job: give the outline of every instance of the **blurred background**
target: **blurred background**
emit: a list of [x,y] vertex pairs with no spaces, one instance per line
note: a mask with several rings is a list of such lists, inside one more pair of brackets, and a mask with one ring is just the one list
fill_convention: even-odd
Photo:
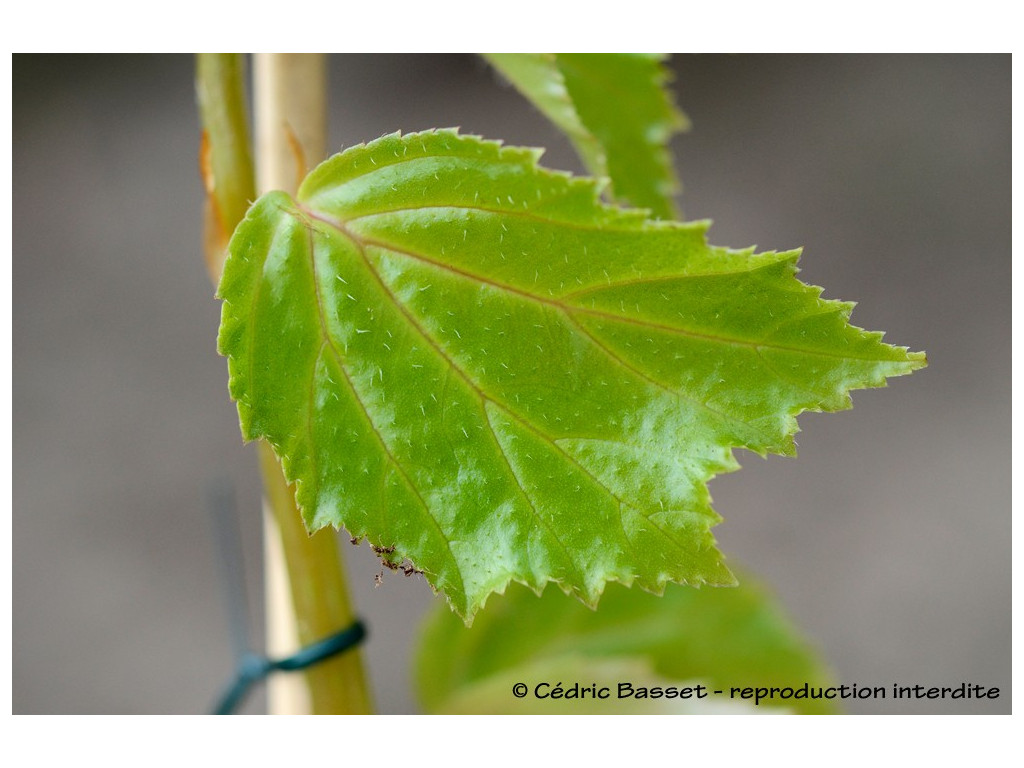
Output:
[[[887,341],[927,352],[931,367],[881,389],[854,392],[854,411],[802,415],[798,459],[738,454],[744,470],[711,481],[717,509],[726,519],[715,531],[725,555],[764,577],[845,682],[861,685],[998,686],[1002,697],[978,702],[860,701],[848,706],[853,713],[1010,713],[1011,66],[1009,56],[679,56],[673,58],[677,99],[694,128],[673,141],[687,218],[714,218],[710,239],[718,245],[804,250],[802,280],[825,287],[825,297],[857,301],[854,324],[887,333]],[[257,616],[261,605],[259,483],[254,446],[243,446],[215,341],[219,313],[201,256],[202,189],[196,161],[199,135],[189,56],[13,56],[13,709],[15,713],[202,713],[233,671],[225,607],[204,496],[222,479],[234,486],[241,512],[250,598]],[[480,60],[470,55],[337,55],[331,58],[331,145],[335,150],[394,131],[449,126],[516,144],[547,146],[545,165],[580,171],[569,143]],[[375,589],[379,563],[368,547],[344,544],[355,599],[371,630],[368,660],[379,712],[414,713],[409,660],[418,622],[435,600],[424,580],[387,574]],[[265,700],[257,694],[243,711],[262,712]]]

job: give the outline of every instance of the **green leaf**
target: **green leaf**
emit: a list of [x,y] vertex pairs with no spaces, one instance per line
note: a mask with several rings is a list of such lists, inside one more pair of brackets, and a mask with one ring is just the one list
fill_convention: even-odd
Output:
[[224,301],[218,349],[229,358],[230,393],[237,402],[244,438],[267,438],[279,457],[310,530],[333,524],[370,540],[393,566],[408,560],[469,621],[491,593],[515,580],[539,591],[549,580],[594,606],[608,580],[660,591],[666,583],[733,585],[709,529],[721,519],[711,508],[706,481],[737,466],[731,448],[792,454],[797,412],[849,408],[848,392],[921,367],[925,360],[846,323],[852,305],[827,301],[794,278],[797,252],[760,254],[709,247],[705,240],[706,223],[663,222],[600,204],[596,182],[540,169],[537,150],[510,148],[448,131],[382,137],[333,157],[311,172],[294,200],[278,191],[259,198],[235,232],[219,293]]
[[[510,588],[503,597],[496,597],[470,629],[448,611],[435,609],[427,618],[420,633],[416,658],[417,690],[422,707],[429,713],[570,713],[708,713],[753,710],[754,701],[729,696],[732,687],[826,687],[834,684],[832,675],[808,642],[796,631],[772,596],[745,573],[741,587],[716,590],[670,587],[661,598],[644,592],[610,586],[598,611],[592,611],[556,591],[548,589],[539,599],[523,588]],[[706,686],[708,695],[702,699],[656,699],[618,698],[618,683],[631,683],[633,688]],[[535,698],[537,684],[609,687],[610,697],[604,700]],[[780,706],[801,713],[834,713],[834,699],[789,699],[762,703],[756,711],[777,711]],[[512,686],[523,682],[530,692],[520,700],[512,695]]]
[[670,219],[676,217],[672,197],[680,190],[666,145],[673,134],[688,127],[688,120],[675,106],[666,85],[669,79],[662,54],[484,54],[485,58],[497,69],[528,99],[569,137],[590,173],[610,178],[612,199],[651,210],[654,217]]

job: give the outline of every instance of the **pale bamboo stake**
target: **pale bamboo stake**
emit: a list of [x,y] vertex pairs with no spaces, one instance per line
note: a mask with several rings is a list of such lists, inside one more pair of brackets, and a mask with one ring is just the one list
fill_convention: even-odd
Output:
[[[277,461],[267,443],[259,444],[266,493],[265,524],[266,629],[269,655],[279,657],[345,628],[354,620],[336,537],[330,529],[308,537],[294,500],[294,489],[286,484]],[[308,168],[322,159],[326,152],[326,63],[322,54],[256,54],[254,58],[254,88],[257,184],[259,193],[277,189],[294,194]],[[359,650],[352,650],[308,670],[305,675],[279,675],[271,680],[268,696],[269,712],[282,714],[321,713],[369,713],[371,704]]]

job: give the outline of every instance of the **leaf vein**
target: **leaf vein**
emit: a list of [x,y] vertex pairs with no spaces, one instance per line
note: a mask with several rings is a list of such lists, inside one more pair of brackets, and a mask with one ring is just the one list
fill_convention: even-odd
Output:
[[549,531],[565,552],[569,563],[580,576],[580,586],[585,589],[585,583],[578,565],[572,558],[565,544],[540,516],[519,480],[506,455],[487,412],[486,403],[490,402],[511,416],[545,441],[566,458],[618,504],[620,525],[622,529],[625,542],[632,548],[632,543],[626,534],[621,515],[622,501],[605,485],[553,440],[516,413],[510,407],[488,395],[448,353],[409,311],[405,304],[398,299],[371,263],[361,240],[344,231],[356,247],[368,269],[381,287],[390,297],[394,304],[417,332],[447,363],[449,372],[454,371],[478,397],[483,415],[488,424],[491,436],[498,448],[513,480],[519,488],[539,523]]
[[753,425],[736,416],[721,411],[681,391],[673,389],[648,375],[628,362],[620,355],[610,348],[567,313],[567,320],[610,359],[617,364],[675,398],[687,401],[726,421],[730,421],[748,428],[754,428]]
[[[444,542],[458,578],[460,588],[464,591],[465,589],[459,564],[451,548],[449,539],[434,516],[417,488],[396,458],[369,413],[358,392],[344,363],[343,358],[328,331],[323,312],[323,305],[320,288],[320,282],[313,248],[311,231],[309,242],[309,259],[314,285],[323,341],[329,348],[362,414],[392,466],[415,496],[426,513],[427,517],[435,526]],[[296,217],[305,224],[301,217],[296,212]]]
[[[568,548],[546,521],[541,518],[529,495],[523,487],[511,464],[497,435],[486,408],[486,403],[490,402],[503,409],[505,408],[484,392],[479,386],[433,337],[412,314],[405,305],[393,292],[374,267],[358,238],[347,235],[351,239],[369,271],[383,290],[387,293],[394,305],[418,333],[448,365],[447,373],[455,372],[471,389],[480,402],[481,414],[487,422],[491,437],[503,459],[511,478],[525,499],[538,523],[548,531],[565,553],[568,563],[578,575],[580,588],[585,588],[585,580],[579,566],[572,558]],[[448,375],[446,375],[445,390],[447,389]]]
[[744,347],[773,349],[824,358],[876,362],[876,358],[861,357],[763,342],[759,342],[707,333],[656,322],[645,318],[634,318],[597,309],[570,305],[555,299],[545,297],[459,268],[451,264],[439,261],[424,254],[399,247],[383,241],[354,234],[335,221],[325,220],[317,215],[316,217],[328,224],[337,227],[351,239],[429,264],[468,280],[488,285],[496,289],[515,294],[536,302],[554,307],[568,314],[577,313],[696,339]]
[[[559,536],[557,531],[545,520],[541,517],[534,504],[515,471],[509,459],[501,442],[498,438],[485,404],[483,409],[495,444],[508,470],[518,489],[530,508],[533,515],[539,525],[549,533],[565,554],[566,559],[578,578],[578,584],[581,589],[586,589],[586,580],[582,570],[573,558],[569,549]],[[502,407],[495,403],[496,407]]]

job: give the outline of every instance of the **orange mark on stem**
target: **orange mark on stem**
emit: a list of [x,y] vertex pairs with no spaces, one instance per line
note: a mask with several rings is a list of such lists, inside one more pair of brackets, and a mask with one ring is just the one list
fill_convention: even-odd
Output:
[[201,134],[198,158],[200,175],[207,195],[204,213],[203,249],[205,263],[211,278],[215,284],[219,281],[225,257],[228,241],[228,235],[216,194],[216,181],[212,164],[212,148],[208,133],[205,129]]
[[305,155],[300,141],[287,121],[284,121],[284,128],[285,136],[295,161],[296,167],[296,172],[295,189],[297,190],[301,185],[307,173],[307,165]]

